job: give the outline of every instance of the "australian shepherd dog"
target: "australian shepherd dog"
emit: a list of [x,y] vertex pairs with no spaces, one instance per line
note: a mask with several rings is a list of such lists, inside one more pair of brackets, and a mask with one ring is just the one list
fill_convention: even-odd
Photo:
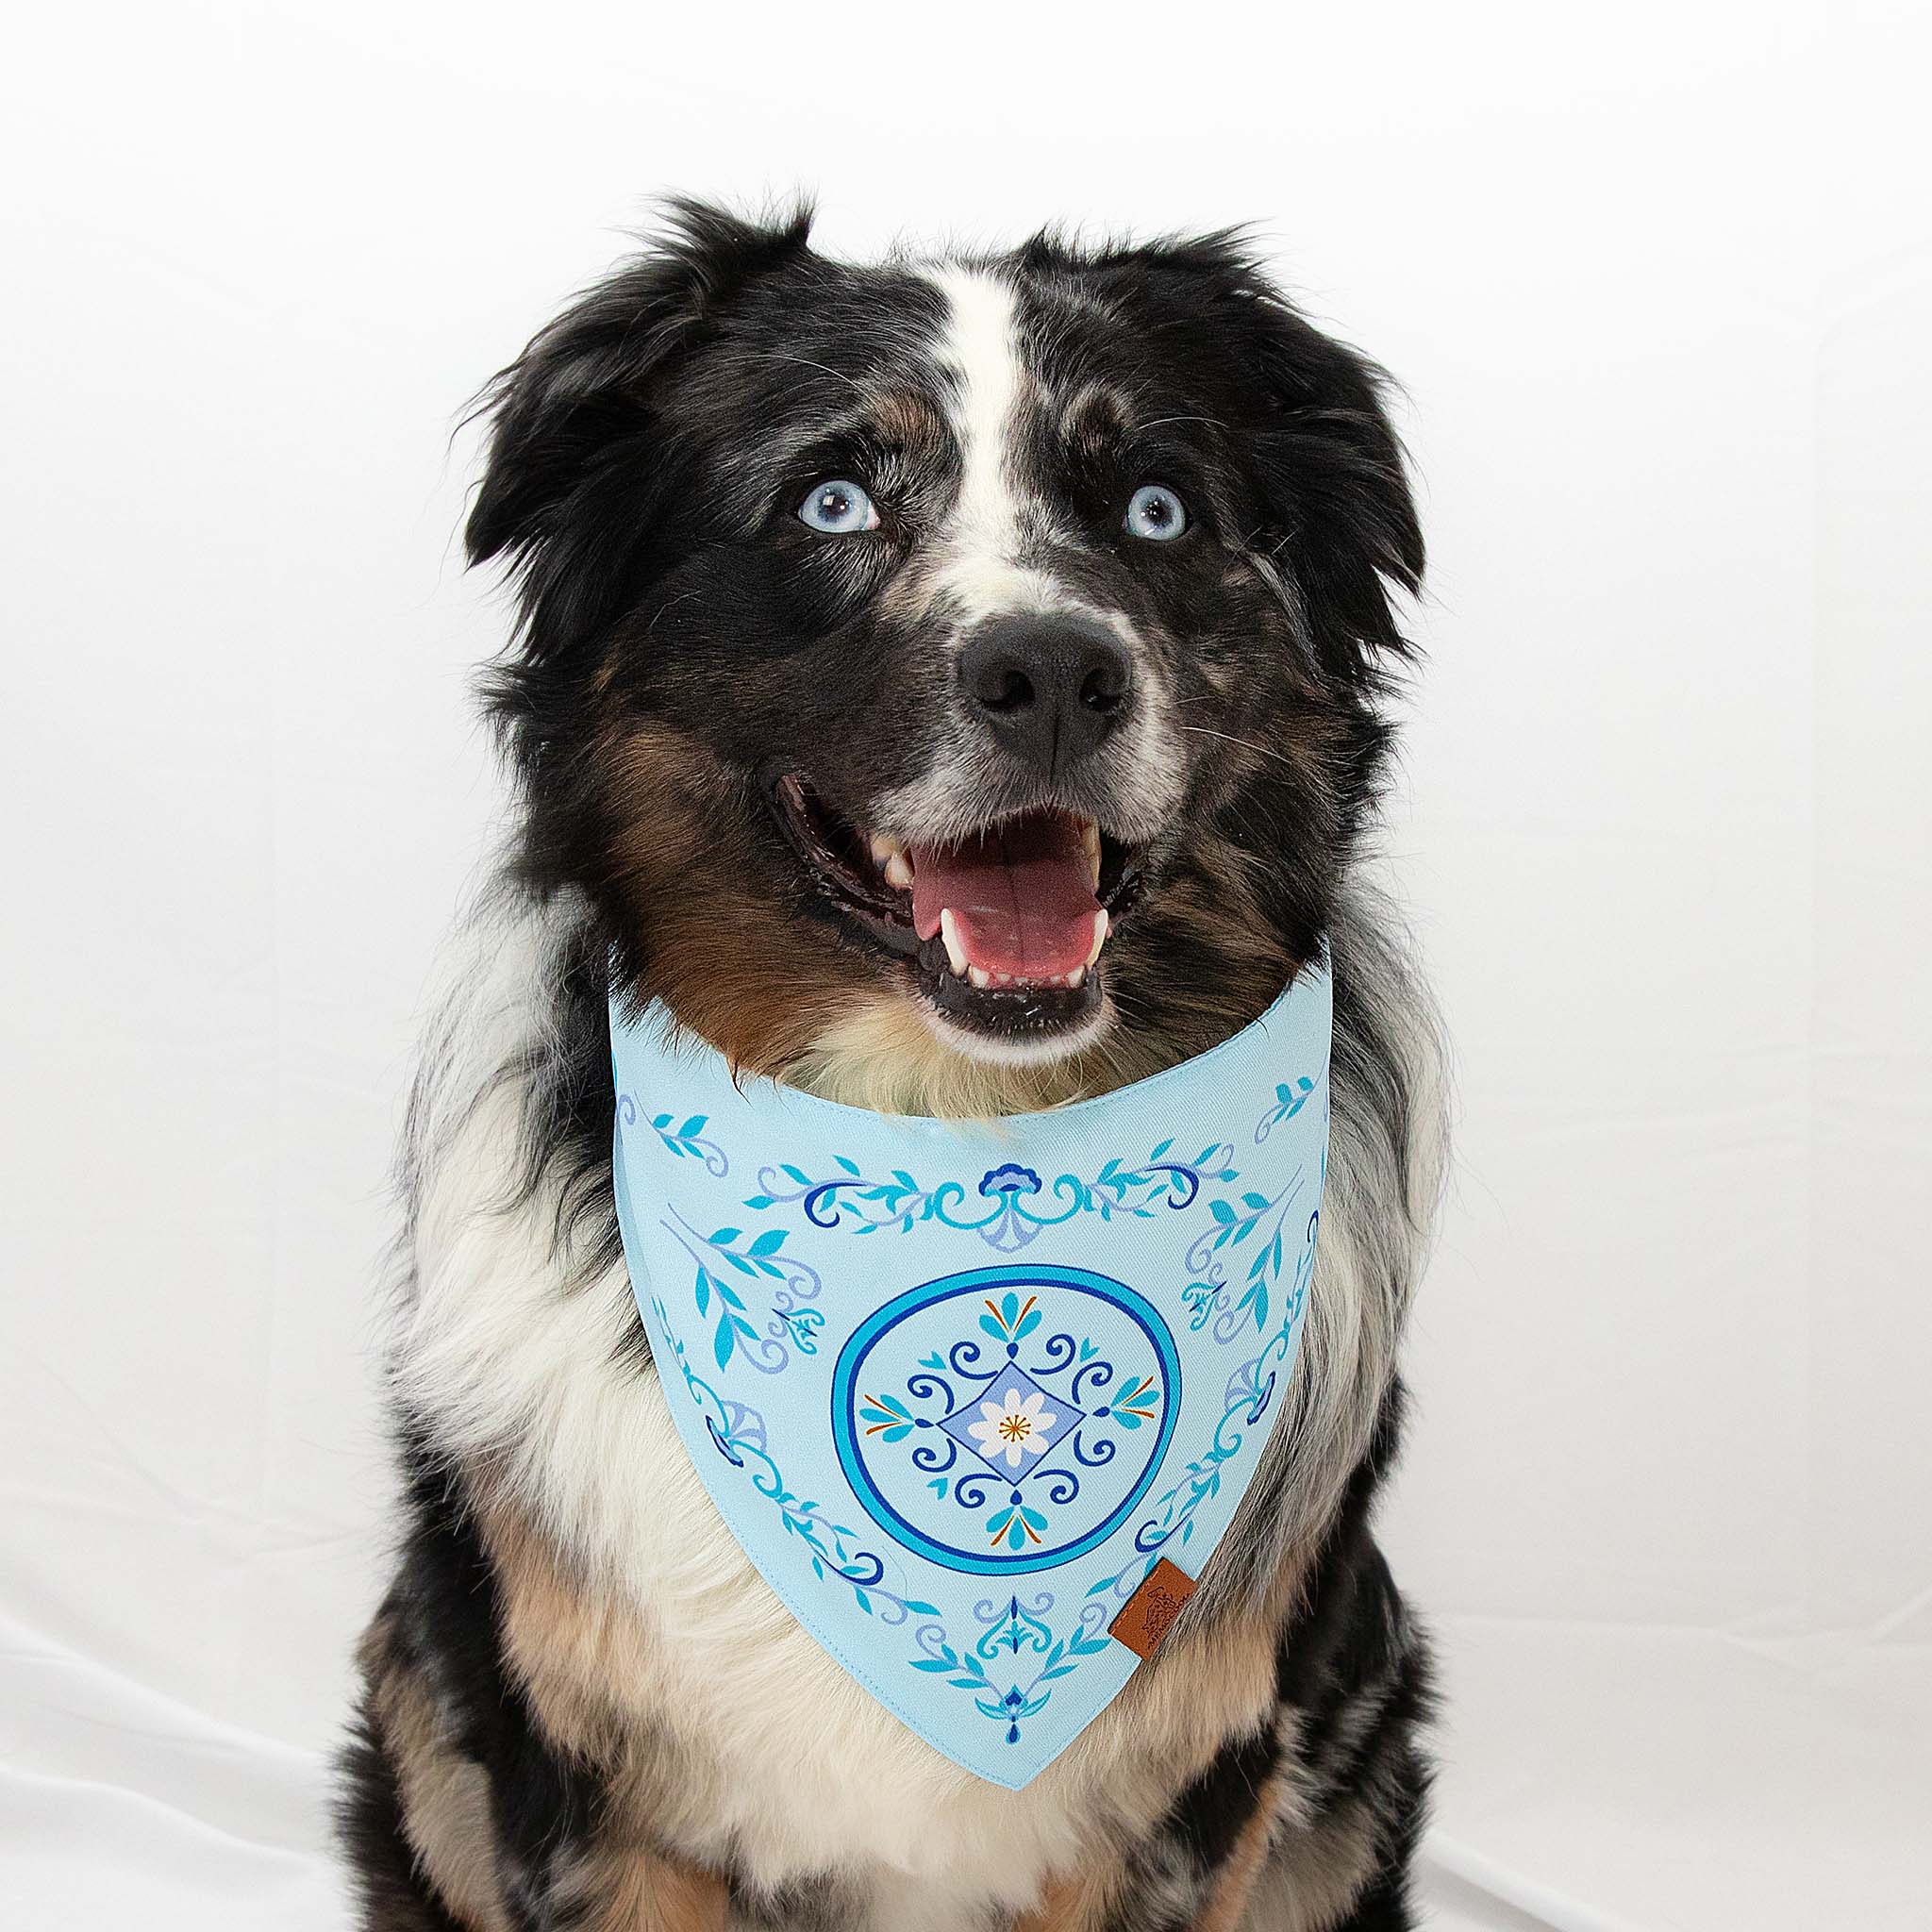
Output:
[[[1419,587],[1424,545],[1377,370],[1296,312],[1239,235],[1091,246],[1048,232],[1008,254],[907,254],[858,267],[813,250],[805,214],[759,222],[684,202],[638,255],[568,307],[483,393],[489,456],[466,529],[469,558],[508,569],[520,623],[484,686],[515,783],[514,840],[458,936],[447,996],[425,1041],[402,1161],[403,1224],[385,1364],[403,1477],[398,1567],[359,1651],[365,1687],[343,1772],[342,1834],[369,1932],[1390,1932],[1411,1924],[1407,1876],[1425,1799],[1429,1663],[1369,1525],[1401,1417],[1394,1357],[1439,1189],[1436,1029],[1392,918],[1360,875],[1390,756],[1401,598]],[[1332,1132],[1321,1241],[1297,1367],[1254,1484],[1162,1648],[1064,1752],[1018,1792],[959,1770],[875,1702],[784,1608],[715,1513],[681,1445],[627,1283],[613,1211],[609,998],[659,1003],[737,1071],[883,1113],[983,1118],[1097,1095],[1204,1052],[1246,1024],[1318,957],[1333,968]],[[997,916],[950,916],[991,878]]]

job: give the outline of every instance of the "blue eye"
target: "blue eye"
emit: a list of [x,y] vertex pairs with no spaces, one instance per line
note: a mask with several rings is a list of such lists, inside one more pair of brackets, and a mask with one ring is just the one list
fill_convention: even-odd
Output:
[[1136,490],[1128,504],[1123,526],[1131,534],[1150,541],[1162,541],[1178,537],[1188,526],[1187,512],[1178,496],[1166,487],[1148,483]]
[[854,535],[878,527],[880,520],[877,508],[867,492],[859,485],[845,478],[833,478],[815,484],[796,511],[801,521],[817,533],[830,535]]

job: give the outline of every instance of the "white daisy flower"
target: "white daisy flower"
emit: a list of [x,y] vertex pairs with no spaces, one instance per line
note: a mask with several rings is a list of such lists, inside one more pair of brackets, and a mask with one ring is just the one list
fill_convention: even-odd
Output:
[[1004,1457],[1009,1468],[1019,1468],[1028,1456],[1040,1456],[1046,1450],[1048,1434],[1059,1419],[1056,1412],[1042,1410],[1043,1395],[1037,1391],[1024,1397],[1018,1386],[1008,1388],[999,1399],[980,1404],[981,1420],[968,1425],[968,1433],[976,1440],[990,1461]]

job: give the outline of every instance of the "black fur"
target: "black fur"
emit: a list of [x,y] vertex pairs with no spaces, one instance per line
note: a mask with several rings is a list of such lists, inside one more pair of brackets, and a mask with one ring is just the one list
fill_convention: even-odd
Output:
[[[487,1783],[501,1891],[518,1932],[551,1932],[560,1924],[551,1903],[559,1868],[594,1839],[602,1789],[595,1772],[562,1757],[548,1745],[501,1654],[495,1578],[459,1480],[413,1430],[400,1445],[407,1488],[407,1533],[397,1576],[376,1618],[375,1641],[384,1652],[372,1677],[391,1675],[423,1683],[432,1695],[454,1755],[480,1770]],[[373,1687],[346,1757],[339,1825],[361,1880],[366,1925],[434,1932],[455,1924],[418,1874],[401,1825],[394,1769],[384,1749]]]
[[[1347,1927],[1407,1927],[1407,1873],[1424,1812],[1429,1773],[1412,1740],[1433,1710],[1428,1659],[1370,1530],[1374,1497],[1396,1451],[1402,1397],[1399,1384],[1390,1391],[1372,1450],[1356,1473],[1294,1617],[1282,1629],[1277,1651],[1275,1717],[1256,1733],[1232,1740],[1176,1801],[1163,1833],[1181,1847],[1199,1885],[1207,1888],[1251,1822],[1273,1774],[1284,1772],[1297,1799],[1298,1822],[1282,1830],[1286,1839],[1319,1831],[1340,1807],[1366,1801],[1377,1857],[1373,1879]],[[1141,1862],[1155,1870],[1172,1858],[1159,1840],[1140,1850]],[[1344,1743],[1344,1724],[1373,1708],[1373,1720]],[[1129,1918],[1109,1932],[1153,1932]],[[1159,1932],[1187,1932],[1185,1914]]]
[[405,1834],[401,1796],[379,1727],[365,1713],[358,1716],[339,1762],[339,1785],[335,1818],[338,1839],[356,1885],[361,1925],[390,1932],[465,1932],[447,1911],[418,1868],[415,1854]]

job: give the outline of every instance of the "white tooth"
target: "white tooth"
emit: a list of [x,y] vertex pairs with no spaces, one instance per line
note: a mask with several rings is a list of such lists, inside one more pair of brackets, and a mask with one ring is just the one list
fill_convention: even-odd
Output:
[[1004,972],[998,972],[995,976],[998,984],[1005,986],[1011,985],[1013,981],[1013,974]]
[[914,878],[913,867],[904,851],[895,851],[883,862],[884,875],[888,883],[899,890],[911,890]]
[[1076,990],[1084,983],[1087,968],[1083,966],[1074,969],[1064,975],[1064,984],[1070,990]]
[[1091,949],[1084,964],[1090,968],[1098,958],[1108,935],[1109,920],[1108,911],[1103,908],[1094,914],[1094,934]]
[[1092,886],[1098,886],[1101,862],[1100,836],[1096,823],[1090,819],[1083,820],[1081,832],[1083,846],[1090,866]]
[[967,956],[958,931],[958,924],[950,908],[942,909],[941,920],[941,932],[950,965],[956,976],[964,976],[968,971]]
[[991,986],[992,982],[991,974],[984,969],[973,965],[969,970],[969,979],[975,988],[983,989]]

